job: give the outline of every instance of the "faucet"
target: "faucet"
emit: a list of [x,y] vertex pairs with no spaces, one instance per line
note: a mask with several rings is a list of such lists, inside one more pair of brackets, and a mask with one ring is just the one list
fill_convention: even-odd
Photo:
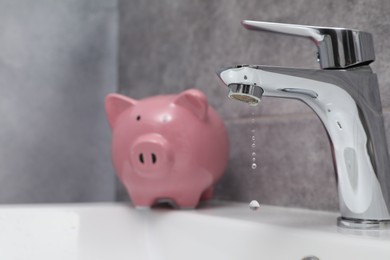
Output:
[[306,104],[314,111],[325,127],[331,144],[334,165],[338,187],[340,214],[337,222],[340,227],[367,229],[390,228],[390,167],[378,83],[376,75],[368,65],[375,60],[372,37],[370,33],[350,29],[286,24],[245,20],[241,23],[247,30],[265,31],[308,38],[314,42],[318,49],[318,59],[321,69],[306,69],[277,67],[258,65],[239,65],[219,70],[217,74],[224,84],[229,88],[227,97],[255,106],[259,104],[262,97],[272,97],[294,99],[300,100]]

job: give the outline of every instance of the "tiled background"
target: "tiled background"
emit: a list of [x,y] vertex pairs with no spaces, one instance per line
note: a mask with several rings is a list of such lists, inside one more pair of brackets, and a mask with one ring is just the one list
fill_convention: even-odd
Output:
[[116,1],[99,0],[71,0],[63,1],[41,0],[0,0],[0,203],[32,203],[55,202],[106,201],[115,200],[115,180],[110,158],[110,133],[105,117],[103,102],[104,97],[107,93],[115,91],[117,68],[116,64],[117,50],[117,8]]
[[[310,109],[298,101],[264,98],[260,107],[253,109],[243,104],[228,100],[225,89],[219,85],[214,71],[221,67],[238,64],[260,64],[309,68],[318,68],[315,45],[305,39],[248,31],[240,25],[240,20],[245,19],[325,26],[356,28],[373,33],[377,60],[371,65],[378,75],[388,137],[390,132],[390,77],[388,73],[390,65],[390,15],[390,2],[386,0],[365,1],[361,0],[335,1],[331,0],[315,1],[303,0],[293,1],[255,0],[241,1],[237,0],[217,1],[169,0],[127,1],[119,0],[119,91],[134,98],[138,99],[153,95],[178,92],[193,87],[203,90],[211,103],[222,116],[228,129],[231,145],[230,161],[226,174],[216,188],[216,198],[248,202],[254,198],[265,204],[332,210],[338,210],[338,198],[329,142],[323,126]],[[259,166],[255,171],[250,169],[251,112],[255,110],[256,149]],[[118,197],[126,198],[122,189]]]

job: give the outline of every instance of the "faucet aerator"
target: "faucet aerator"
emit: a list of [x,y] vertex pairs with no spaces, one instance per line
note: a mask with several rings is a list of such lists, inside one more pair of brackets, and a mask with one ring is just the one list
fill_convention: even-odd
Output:
[[261,87],[256,85],[238,84],[231,84],[228,86],[229,88],[228,98],[244,102],[252,106],[256,106],[260,103],[262,95],[263,95],[264,91]]

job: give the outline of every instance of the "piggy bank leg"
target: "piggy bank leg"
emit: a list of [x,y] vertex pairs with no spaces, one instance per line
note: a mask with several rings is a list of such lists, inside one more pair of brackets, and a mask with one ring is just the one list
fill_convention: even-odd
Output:
[[210,200],[212,198],[213,194],[214,187],[212,186],[211,186],[208,188],[202,193],[201,200],[205,201],[206,200]]
[[151,208],[153,205],[155,201],[155,200],[154,196],[153,198],[143,196],[131,195],[131,201],[134,206],[135,207],[140,209],[147,208]]
[[193,195],[180,196],[182,197],[177,198],[174,200],[177,206],[182,209],[194,209],[198,205],[200,198],[200,194],[194,194],[196,195],[191,194]]

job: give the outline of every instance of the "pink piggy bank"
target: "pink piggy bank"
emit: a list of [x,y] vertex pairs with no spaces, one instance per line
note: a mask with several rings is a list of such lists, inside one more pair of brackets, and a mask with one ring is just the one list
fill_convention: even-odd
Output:
[[105,106],[109,123],[113,133],[112,144],[112,157],[115,170],[121,181],[125,186],[134,206],[139,207],[151,207],[157,202],[168,200],[178,207],[183,208],[195,208],[201,199],[206,200],[211,198],[213,191],[213,186],[222,175],[227,164],[229,151],[227,134],[222,120],[213,108],[209,106],[206,96],[200,91],[195,89],[191,89],[176,95],[163,95],[137,100],[118,94],[111,94],[106,97]]

